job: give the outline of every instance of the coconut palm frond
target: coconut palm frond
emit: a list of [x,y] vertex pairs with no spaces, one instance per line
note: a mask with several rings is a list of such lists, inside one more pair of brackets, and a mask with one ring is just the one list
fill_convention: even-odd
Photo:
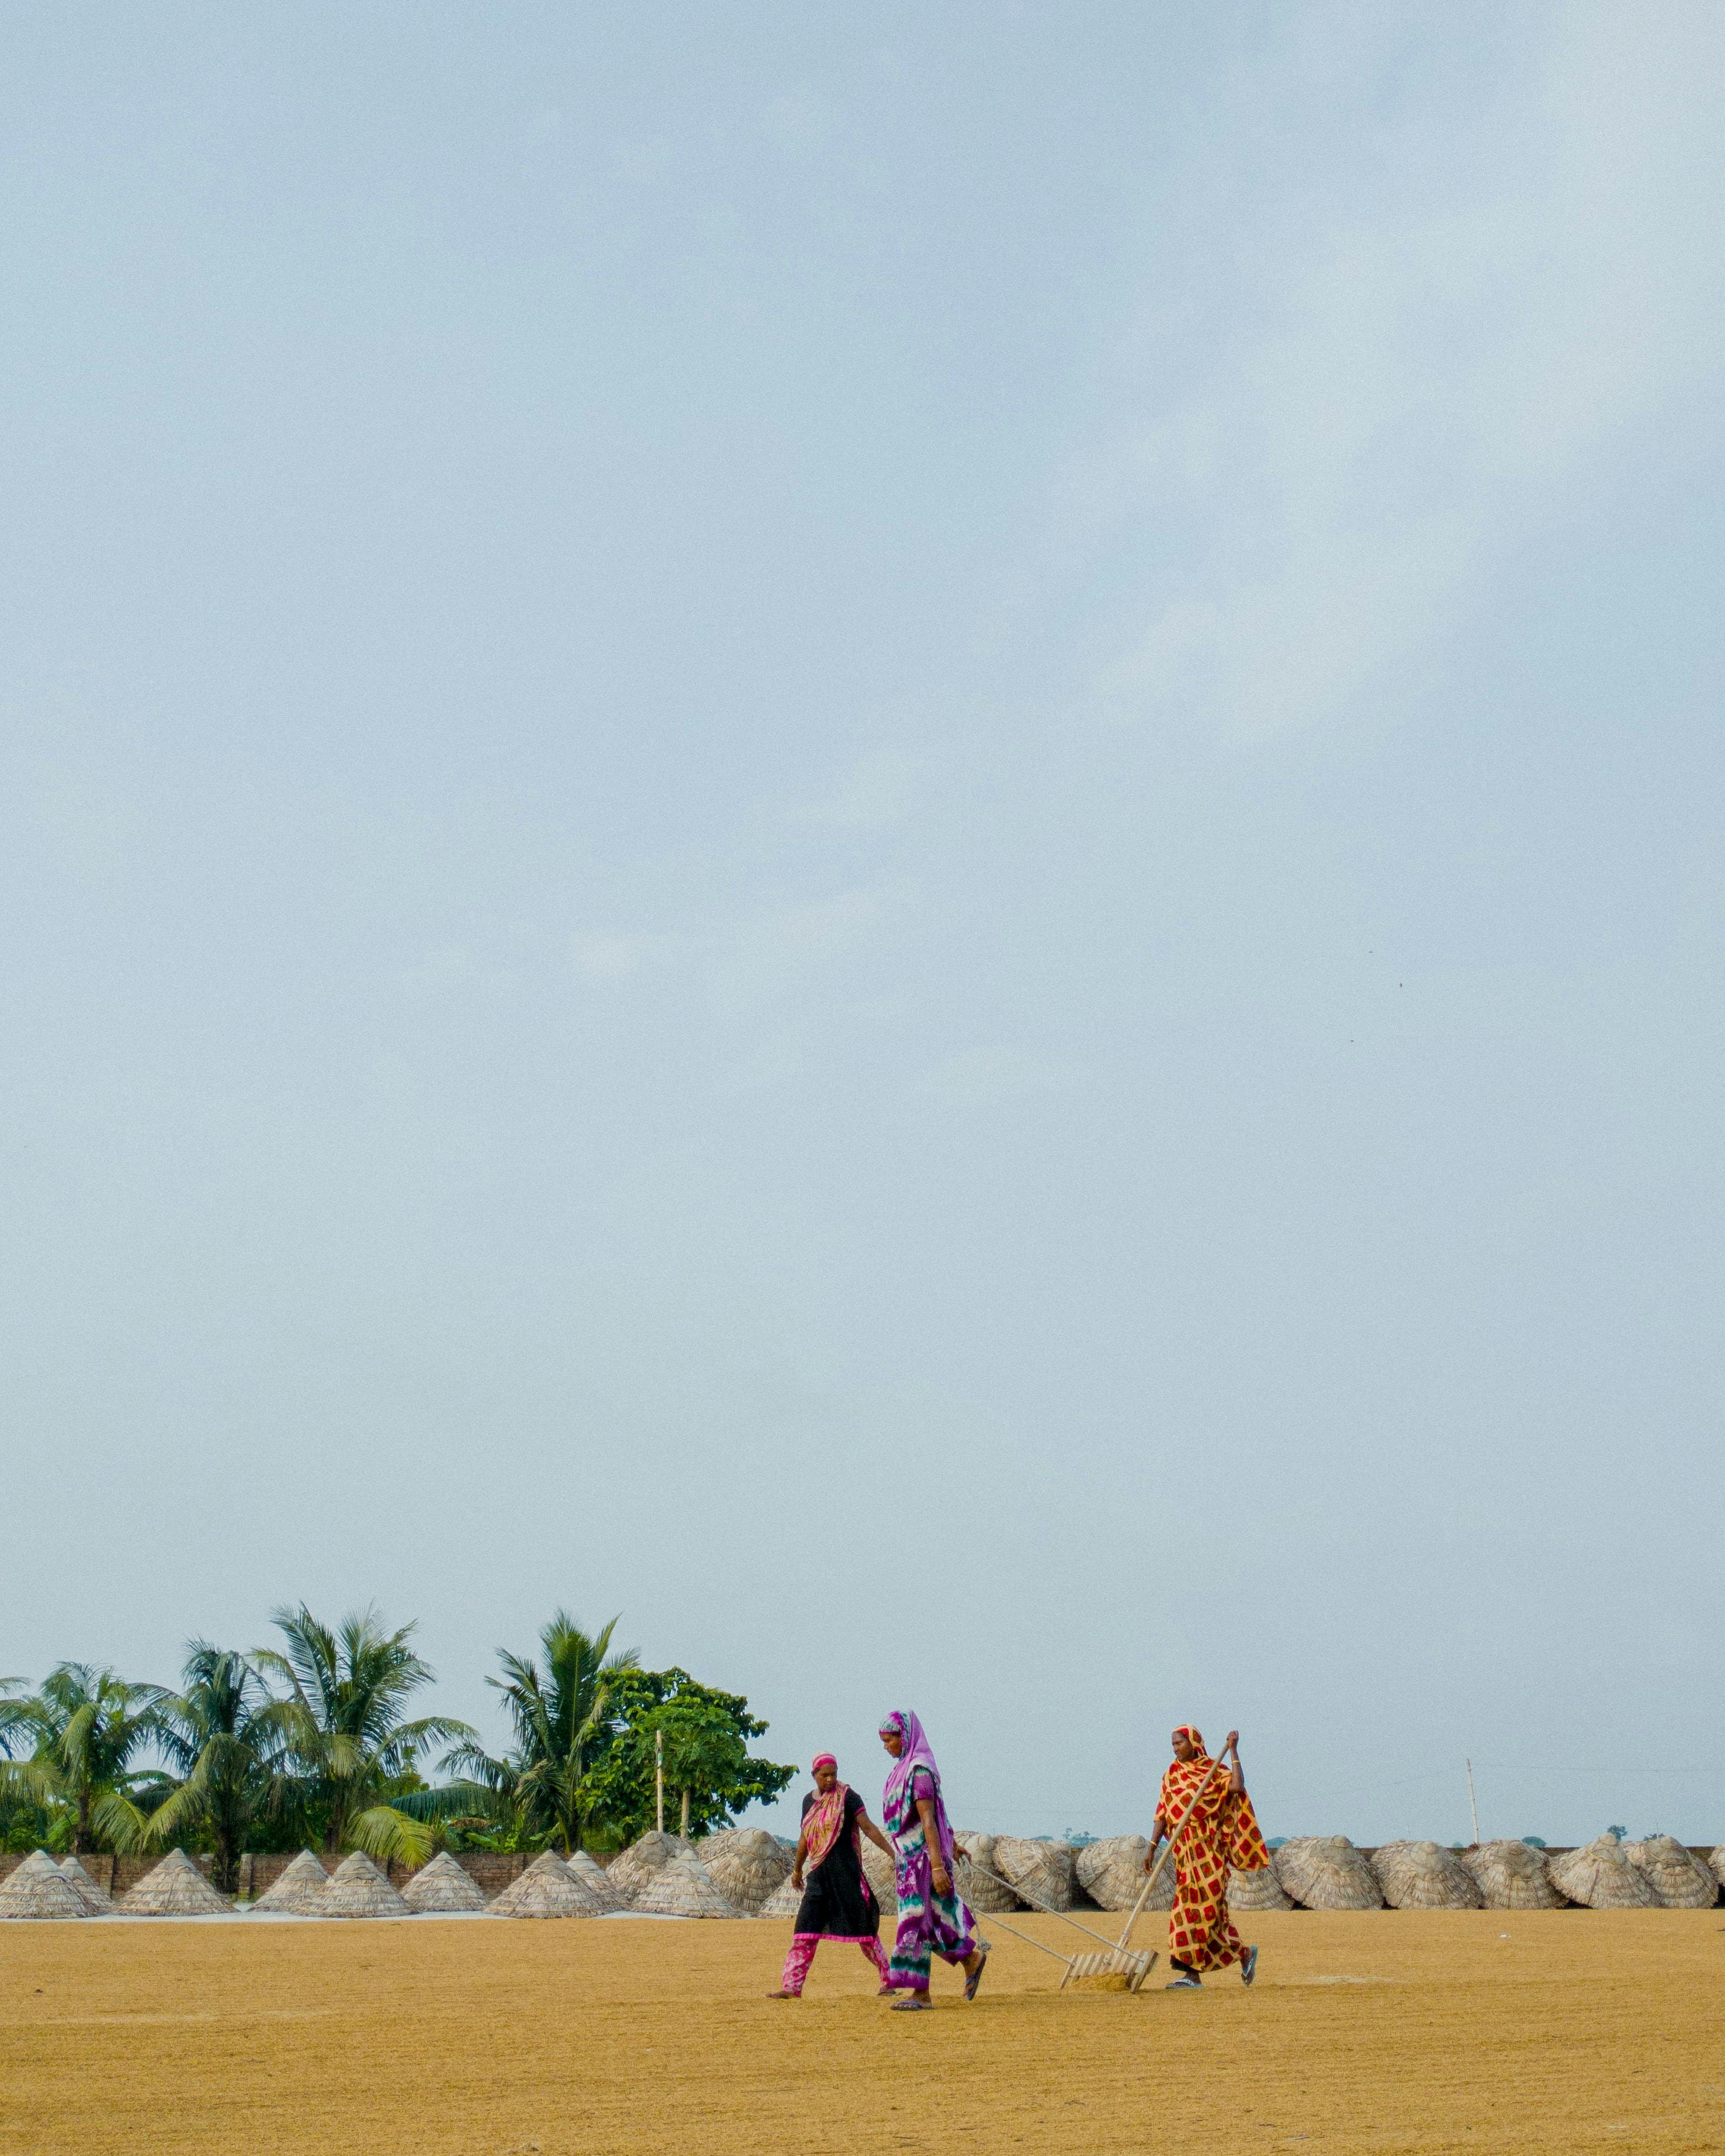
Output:
[[417,1866],[427,1861],[435,1850],[437,1836],[429,1824],[411,1816],[393,1804],[370,1807],[347,1823],[347,1842],[379,1863],[396,1860]]

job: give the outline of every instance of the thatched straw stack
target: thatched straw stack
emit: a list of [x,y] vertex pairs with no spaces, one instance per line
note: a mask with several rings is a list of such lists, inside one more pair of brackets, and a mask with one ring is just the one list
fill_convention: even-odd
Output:
[[696,1845],[696,1856],[724,1897],[744,1915],[757,1916],[791,1871],[792,1860],[775,1836],[760,1829],[733,1829],[708,1837]]
[[627,1899],[612,1883],[608,1874],[588,1851],[578,1848],[563,1861],[572,1876],[588,1888],[599,1905],[598,1914],[617,1914],[629,1907]]
[[1289,1910],[1295,1906],[1277,1881],[1272,1865],[1250,1871],[1230,1869],[1226,1899],[1230,1912],[1245,1913]]
[[554,1851],[547,1850],[489,1905],[492,1914],[503,1917],[547,1920],[597,1917],[603,1912],[594,1892]]
[[1075,1880],[1074,1850],[1066,1843],[1002,1835],[996,1838],[993,1870],[1009,1882],[1027,1903],[1067,1912],[1073,1907]]
[[1668,1907],[1689,1908],[1712,1907],[1718,1899],[1719,1884],[1710,1868],[1696,1859],[1686,1848],[1672,1837],[1663,1835],[1623,1844],[1625,1855],[1651,1885],[1661,1902]]
[[763,1917],[795,1917],[799,1909],[804,1889],[794,1887],[788,1872],[783,1881],[757,1913]]
[[93,1913],[74,1887],[46,1853],[39,1850],[28,1855],[0,1886],[0,1919],[36,1920],[85,1919]]
[[1553,1885],[1544,1851],[1516,1840],[1497,1840],[1461,1852],[1461,1861],[1478,1888],[1484,1907],[1497,1910],[1552,1909],[1567,1906],[1564,1896]]
[[472,1912],[485,1908],[485,1897],[477,1884],[448,1851],[439,1853],[413,1876],[401,1892],[405,1908],[415,1914]]
[[1363,1856],[1348,1838],[1307,1836],[1294,1838],[1272,1854],[1272,1864],[1283,1891],[1303,1907],[1317,1910],[1374,1910],[1383,1907],[1383,1897],[1376,1880]]
[[182,1851],[176,1848],[128,1892],[118,1905],[121,1913],[135,1916],[187,1916],[228,1913],[231,1905],[211,1885]]
[[[1107,1911],[1130,1911],[1147,1883],[1142,1864],[1150,1845],[1144,1836],[1134,1835],[1109,1837],[1090,1843],[1077,1850],[1075,1867],[1076,1882],[1098,1907]],[[1160,1910],[1172,1908],[1174,1893],[1173,1861],[1166,1865],[1145,1907]]]
[[100,1916],[111,1912],[112,1902],[85,1870],[75,1856],[67,1856],[57,1867],[60,1873],[71,1885],[90,1915]]
[[1398,1840],[1379,1846],[1368,1860],[1388,1906],[1399,1909],[1476,1909],[1484,1907],[1481,1893],[1455,1851],[1429,1840]]
[[[1024,1906],[1007,1885],[1002,1884],[997,1857],[998,1836],[960,1830],[955,1837],[959,1847],[955,1885],[961,1898],[974,1911],[982,1913],[1005,1913]],[[896,1880],[880,1898],[883,1912],[896,1913]],[[976,1860],[974,1865],[967,1861],[966,1851]],[[978,1866],[995,1876],[984,1876]]]
[[[896,1861],[878,1849],[873,1843],[863,1837],[861,1852],[861,1866],[884,1917],[889,1922],[896,1922],[898,1908]],[[965,1893],[963,1897],[968,1901],[970,1897]]]
[[1711,1860],[1712,1869],[1722,1885],[1725,1887],[1725,1845],[1720,1845],[1712,1851]]
[[254,1912],[306,1916],[320,1912],[321,1898],[328,1884],[328,1876],[319,1857],[310,1850],[302,1850],[253,1906]]
[[1608,1833],[1584,1847],[1548,1860],[1549,1874],[1554,1885],[1572,1901],[1593,1908],[1620,1908],[1657,1906],[1659,1897],[1646,1876],[1630,1861],[1623,1845]]
[[317,1914],[326,1917],[357,1919],[403,1916],[411,1913],[403,1897],[369,1856],[356,1851],[344,1858],[331,1876],[317,1905]]
[[677,1856],[658,1871],[644,1889],[635,1897],[634,1907],[637,1913],[702,1918],[736,1918],[740,1913],[720,1891],[697,1858],[691,1853]]
[[651,1830],[614,1857],[606,1871],[614,1892],[621,1895],[631,1905],[658,1871],[680,1855],[692,1854],[693,1844],[676,1836]]

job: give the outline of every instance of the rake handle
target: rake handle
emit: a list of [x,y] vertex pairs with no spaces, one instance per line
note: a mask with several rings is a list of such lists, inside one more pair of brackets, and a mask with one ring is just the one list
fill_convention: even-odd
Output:
[[1169,1857],[1173,1855],[1175,1841],[1189,1820],[1210,1783],[1224,1763],[1222,1759],[1214,1759],[1180,1818],[1168,1835],[1166,1845],[1157,1859],[1122,1932],[1117,1951],[1125,1953],[1135,1923]]
[[1113,1942],[1100,1933],[1046,1904],[1042,1903],[1020,1887],[1004,1879],[971,1856],[967,1859],[972,1869],[1029,1903],[1040,1912],[1050,1915],[1104,1945],[1112,1947]]

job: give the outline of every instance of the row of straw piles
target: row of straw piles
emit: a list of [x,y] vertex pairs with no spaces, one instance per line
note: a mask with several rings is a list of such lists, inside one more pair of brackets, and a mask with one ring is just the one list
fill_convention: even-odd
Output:
[[1551,1853],[1517,1840],[1497,1840],[1458,1851],[1430,1841],[1396,1841],[1364,1853],[1343,1837],[1301,1837],[1272,1853],[1275,1879],[1291,1902],[1312,1909],[1414,1908],[1514,1910],[1581,1906],[1594,1908],[1712,1907],[1725,1881],[1725,1846],[1704,1862],[1670,1836],[1622,1843],[1609,1835],[1574,1851]]
[[[434,1858],[398,1892],[367,1856],[353,1852],[331,1875],[314,1853],[303,1851],[254,1906],[257,1912],[338,1919],[475,1912],[529,1918],[595,1917],[630,1909],[644,1915],[712,1918],[794,1916],[802,1896],[790,1881],[793,1845],[760,1830],[732,1829],[695,1844],[656,1831],[644,1836],[603,1869],[583,1851],[566,1860],[547,1851],[489,1905],[469,1874],[448,1854]],[[1232,1875],[1228,1902],[1240,1912],[1297,1907],[1332,1910],[1679,1907],[1712,1907],[1725,1881],[1725,1845],[1706,1863],[1669,1836],[1621,1844],[1608,1835],[1579,1850],[1553,1853],[1509,1840],[1456,1851],[1430,1841],[1395,1841],[1368,1852],[1343,1837],[1299,1837],[1274,1851],[1270,1869]],[[1130,1909],[1144,1886],[1145,1838],[1122,1835],[1083,1845],[963,1833],[957,1884],[963,1897],[984,1914],[1029,1905],[1070,1910],[1081,1894],[1105,1910]],[[71,1857],[59,1864],[37,1851],[0,1884],[0,1918],[80,1918],[94,1915],[203,1916],[227,1913],[231,1906],[177,1849],[115,1905]],[[896,1911],[891,1862],[865,1841],[863,1863],[887,1919]],[[1173,1867],[1165,1864],[1146,1907],[1166,1911],[1174,1900]]]

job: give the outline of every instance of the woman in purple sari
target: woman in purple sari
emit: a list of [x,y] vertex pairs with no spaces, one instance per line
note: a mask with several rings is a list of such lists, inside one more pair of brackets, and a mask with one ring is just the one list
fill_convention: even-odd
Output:
[[965,1998],[973,1999],[987,1960],[987,1949],[977,1947],[973,1914],[957,1894],[952,1876],[955,1843],[944,1805],[937,1763],[916,1714],[907,1711],[891,1713],[880,1727],[881,1741],[894,1761],[886,1784],[882,1817],[896,1851],[899,1927],[887,1979],[889,1987],[906,1994],[895,2001],[893,2010],[927,2010],[932,1954],[965,1969]]

